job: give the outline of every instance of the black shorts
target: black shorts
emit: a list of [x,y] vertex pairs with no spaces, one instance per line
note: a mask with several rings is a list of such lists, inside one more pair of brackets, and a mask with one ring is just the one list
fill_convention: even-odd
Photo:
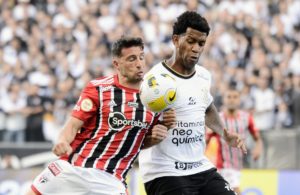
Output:
[[210,170],[192,175],[184,176],[169,176],[157,178],[144,184],[147,195],[235,195],[235,193],[230,187],[227,181],[225,181],[223,177],[218,173],[217,173],[216,169],[210,169]]

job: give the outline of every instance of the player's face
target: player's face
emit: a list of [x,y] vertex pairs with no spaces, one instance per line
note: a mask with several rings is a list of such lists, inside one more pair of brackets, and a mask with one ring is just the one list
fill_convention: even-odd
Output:
[[224,106],[229,110],[235,110],[239,108],[240,104],[240,95],[238,91],[234,90],[230,90],[226,92],[224,98]]
[[132,47],[128,48],[123,48],[121,57],[116,58],[114,61],[115,66],[119,72],[121,76],[125,78],[127,82],[132,83],[137,83],[141,81],[142,81],[144,75],[145,67],[145,63],[144,52],[142,48],[137,46]]
[[207,34],[191,28],[189,27],[184,34],[180,35],[174,35],[173,40],[176,48],[177,54],[177,60],[179,57],[179,59],[182,63],[182,65],[184,68],[189,70],[194,68],[194,67],[198,62],[201,54],[202,54],[207,37]]

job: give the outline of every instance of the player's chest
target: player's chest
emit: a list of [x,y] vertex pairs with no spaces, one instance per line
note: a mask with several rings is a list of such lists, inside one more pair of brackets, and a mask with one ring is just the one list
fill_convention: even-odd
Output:
[[199,79],[196,79],[192,80],[181,80],[178,82],[177,91],[177,99],[175,103],[175,107],[177,107],[177,109],[198,109],[205,110],[210,102],[211,99],[209,89],[209,84],[208,86],[206,82],[204,82]]

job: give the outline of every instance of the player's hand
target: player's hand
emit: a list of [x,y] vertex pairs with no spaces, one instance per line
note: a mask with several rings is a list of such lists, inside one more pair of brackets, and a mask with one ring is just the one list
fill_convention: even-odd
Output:
[[162,113],[163,117],[163,121],[162,119],[161,124],[162,124],[168,128],[168,129],[173,128],[175,127],[176,123],[176,116],[175,109],[173,108],[170,109]]
[[55,155],[59,156],[66,155],[70,155],[72,152],[72,148],[69,143],[68,143],[65,141],[60,141],[54,145],[52,149],[52,151]]
[[256,144],[251,153],[251,155],[254,161],[255,159],[255,161],[258,160],[261,155],[262,151],[262,147],[261,144]]
[[225,128],[224,130],[224,139],[227,143],[228,145],[232,147],[236,147],[242,150],[242,151],[245,155],[247,152],[246,147],[244,143],[244,142],[239,135],[235,133],[232,133],[228,132]]
[[168,133],[168,129],[167,127],[163,125],[158,124],[156,125],[152,128],[152,132],[150,136],[151,136],[151,144],[154,145],[159,143],[165,139],[167,137]]

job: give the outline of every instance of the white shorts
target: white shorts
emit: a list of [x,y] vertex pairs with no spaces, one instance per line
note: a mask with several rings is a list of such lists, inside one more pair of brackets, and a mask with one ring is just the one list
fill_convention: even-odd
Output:
[[224,168],[226,169],[220,169],[219,172],[230,185],[233,189],[234,188],[240,187],[240,184],[241,174],[239,170]]
[[52,194],[59,195],[127,195],[126,189],[124,184],[116,178],[110,174],[103,171],[92,168],[86,168],[73,166],[66,161],[62,160],[58,160],[49,164],[42,173],[35,178],[31,187],[33,191],[38,194],[48,195]]

